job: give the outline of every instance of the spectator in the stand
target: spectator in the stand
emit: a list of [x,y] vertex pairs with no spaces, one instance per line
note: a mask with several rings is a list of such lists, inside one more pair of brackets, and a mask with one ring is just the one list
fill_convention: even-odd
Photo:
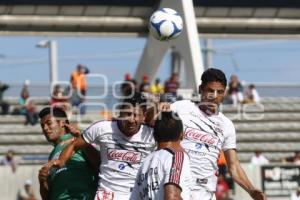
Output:
[[15,154],[13,150],[8,150],[8,151],[5,156],[0,162],[0,165],[10,166],[12,170],[13,173],[15,173],[17,169],[17,161],[15,157]]
[[263,155],[261,150],[255,150],[255,155],[253,155],[251,159],[251,163],[255,165],[262,165],[269,164],[269,160]]
[[34,101],[29,99],[29,93],[28,86],[29,85],[25,84],[21,92],[21,96],[19,100],[19,103],[21,107],[20,110],[20,114],[21,114],[25,116],[25,125],[31,124],[32,125],[36,125],[38,122],[38,116],[36,106],[34,102]]
[[227,170],[227,166],[225,156],[223,151],[221,151],[218,161],[219,174],[221,174],[225,176],[226,176]]
[[243,99],[243,89],[242,85],[239,81],[237,76],[236,75],[232,75],[230,79],[229,86],[229,90],[228,88],[227,94],[230,98],[233,105],[237,105],[238,103],[242,103]]
[[126,98],[134,95],[137,91],[137,84],[136,80],[132,79],[131,75],[128,73],[126,73],[124,77],[124,81],[121,86],[121,92],[124,98]]
[[32,181],[29,179],[25,181],[24,188],[20,189],[18,193],[18,198],[16,199],[21,200],[35,200],[37,199],[34,193],[32,186]]
[[64,90],[61,86],[57,84],[54,88],[52,93],[50,103],[51,107],[59,107],[66,111],[68,111],[72,108],[70,108],[69,100],[65,94]]
[[162,85],[160,84],[160,80],[161,79],[157,78],[154,83],[155,84],[151,85],[151,93],[156,94],[162,94],[164,93],[164,89]]
[[177,91],[180,86],[180,84],[178,80],[178,74],[176,73],[172,73],[172,75],[169,80],[168,79],[165,83],[165,93],[169,93],[174,95],[175,96],[177,95]]
[[150,86],[149,79],[148,75],[145,74],[142,78],[142,81],[139,88],[139,92],[147,92],[149,91],[150,93]]
[[254,84],[250,84],[246,90],[245,89],[244,95],[244,99],[243,103],[259,103],[260,101],[260,97],[256,89]]
[[294,156],[287,157],[282,159],[282,162],[285,163],[289,163],[300,164],[300,151],[295,151]]
[[173,73],[171,77],[165,83],[164,90],[165,88],[165,93],[162,97],[161,101],[166,102],[175,102],[177,99],[177,91],[180,86],[180,84],[178,80],[178,75],[177,73]]
[[1,115],[5,115],[8,114],[10,105],[6,102],[3,99],[4,92],[10,87],[8,85],[1,82],[0,83],[0,103],[1,111]]
[[87,87],[86,74],[90,73],[89,72],[89,69],[85,66],[81,64],[79,64],[78,63],[77,68],[74,72],[72,72],[70,80],[72,87],[73,91],[71,99],[72,105],[73,106],[79,107],[80,106],[80,114],[85,114],[85,107],[86,106],[79,105],[85,101],[86,91],[87,93]]
[[229,200],[229,186],[227,182],[226,183],[225,178],[223,174],[220,174],[218,177],[217,188],[216,186],[216,191],[215,196],[216,194],[216,200]]
[[300,200],[300,187],[298,187],[298,189],[294,192],[291,194],[290,200]]

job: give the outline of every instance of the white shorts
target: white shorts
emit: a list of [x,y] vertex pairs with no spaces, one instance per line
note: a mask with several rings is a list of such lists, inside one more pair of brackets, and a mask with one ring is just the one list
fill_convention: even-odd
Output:
[[130,194],[126,195],[119,194],[114,192],[101,189],[97,190],[94,200],[129,200],[130,196]]
[[191,193],[191,200],[216,200],[215,193],[213,192],[208,191],[205,189],[200,189],[198,190],[192,190]]

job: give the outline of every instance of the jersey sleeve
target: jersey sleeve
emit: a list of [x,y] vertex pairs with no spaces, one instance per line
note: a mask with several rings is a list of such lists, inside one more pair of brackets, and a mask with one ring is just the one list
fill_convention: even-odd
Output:
[[173,103],[170,105],[170,109],[174,112],[179,113],[184,112],[187,107],[191,104],[193,103],[189,100],[179,100],[181,101],[177,101]]
[[101,135],[101,127],[99,123],[95,123],[97,124],[94,124],[89,127],[84,131],[82,136],[85,141],[86,142],[90,144],[96,143],[94,144],[99,144]]
[[236,149],[236,133],[235,128],[232,122],[230,120],[226,127],[226,131],[228,132],[227,137],[226,135],[225,140],[222,147],[223,151],[225,151],[229,149]]
[[176,186],[181,190],[182,190],[183,180],[182,178],[184,161],[184,153],[180,151],[175,151],[177,152],[172,152],[172,156],[169,156],[169,157],[163,165],[164,165],[164,174],[165,174],[163,182],[165,187],[166,184],[167,185],[171,184]]

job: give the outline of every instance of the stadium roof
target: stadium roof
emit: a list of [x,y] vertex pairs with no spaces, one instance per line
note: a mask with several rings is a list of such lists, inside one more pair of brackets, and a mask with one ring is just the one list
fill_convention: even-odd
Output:
[[[148,19],[152,12],[158,8],[160,0],[43,0],[33,0],[29,1],[23,0],[2,0],[0,3],[0,34],[5,35],[66,35],[123,36],[144,36],[147,32]],[[300,1],[293,0],[194,0],[196,19],[199,33],[207,36],[250,35],[261,35],[279,37],[285,36],[290,37],[297,37],[300,32]]]

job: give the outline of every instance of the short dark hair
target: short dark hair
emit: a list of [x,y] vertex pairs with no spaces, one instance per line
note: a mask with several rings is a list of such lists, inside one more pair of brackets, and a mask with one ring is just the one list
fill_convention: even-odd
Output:
[[39,113],[39,118],[41,119],[45,116],[51,114],[54,118],[61,119],[65,119],[65,122],[69,124],[69,122],[66,112],[62,109],[58,107],[46,107],[42,109]]
[[225,75],[224,72],[218,69],[214,68],[210,68],[206,70],[205,70],[202,75],[201,78],[202,84],[199,86],[204,87],[210,82],[219,82],[226,87],[227,85],[227,80]]
[[154,127],[154,137],[157,142],[161,142],[176,141],[180,140],[181,134],[183,131],[183,126],[182,122],[177,114],[173,112],[162,112],[159,117],[158,120],[156,120]]
[[136,92],[132,97],[124,99],[120,106],[120,109],[123,109],[124,107],[129,105],[130,106],[134,107],[138,106],[142,106],[143,110],[146,105],[146,100],[141,94],[141,93]]

